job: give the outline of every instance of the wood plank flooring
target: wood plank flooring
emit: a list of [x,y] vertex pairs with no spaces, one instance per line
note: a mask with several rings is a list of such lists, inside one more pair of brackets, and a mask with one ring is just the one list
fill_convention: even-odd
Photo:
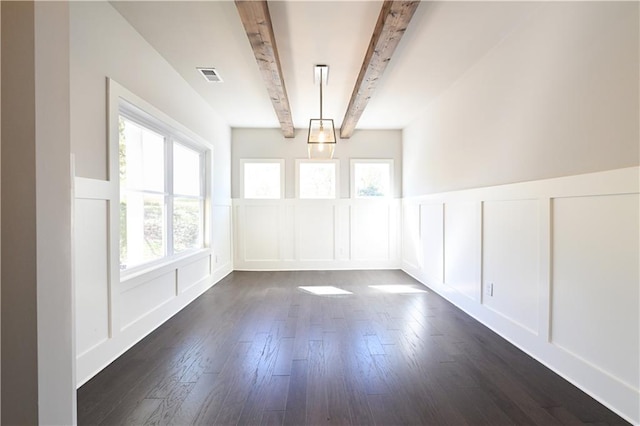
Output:
[[[377,284],[408,284],[427,290],[401,271],[311,271],[303,272],[234,272],[135,346],[78,390],[78,420],[81,425],[486,425],[626,424],[628,423],[431,291],[415,294],[387,294],[368,287]],[[298,286],[332,285],[353,292],[345,296],[318,296],[301,291]]]

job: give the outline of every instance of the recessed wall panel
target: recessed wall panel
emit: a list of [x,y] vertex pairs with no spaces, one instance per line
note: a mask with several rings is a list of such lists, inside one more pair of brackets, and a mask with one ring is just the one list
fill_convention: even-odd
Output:
[[337,249],[336,258],[342,261],[348,261],[351,257],[351,223],[350,225],[351,210],[352,206],[348,205],[336,205],[337,213],[337,221],[336,225],[337,229],[336,236],[337,239],[336,244]]
[[322,202],[311,201],[302,203],[296,206],[297,243],[299,260],[333,260],[335,257],[335,210],[333,205]]
[[244,250],[245,260],[250,261],[279,260],[279,237],[278,233],[279,225],[279,206],[275,205],[248,205],[244,207],[244,220],[242,224],[244,228]]
[[181,292],[196,284],[206,278],[210,275],[210,255],[197,260],[186,265],[180,267],[177,272],[178,286],[178,290]]
[[217,257],[217,265],[223,265],[231,261],[231,229],[232,225],[231,214],[231,207],[226,205],[213,205],[214,225],[214,230],[213,245],[215,253]]
[[512,200],[508,201],[486,201],[483,207],[483,304],[523,327],[534,333],[538,333],[539,265],[539,208],[537,200]]
[[415,269],[419,269],[420,248],[420,218],[419,205],[411,203],[403,203],[402,212],[402,260],[413,268]]
[[389,214],[390,205],[386,204],[373,203],[364,205],[354,205],[351,210],[352,248],[352,255],[354,260],[389,260],[389,238],[390,238],[389,225],[390,221]]
[[480,248],[480,220],[479,203],[473,202],[457,202],[445,204],[445,270],[444,279],[445,283],[471,299],[478,300],[480,281],[479,270]]
[[107,200],[75,199],[75,208],[74,225],[76,321],[76,353],[80,355],[101,342],[109,338],[109,291],[108,268],[107,262],[109,257],[108,246],[108,204]]
[[420,206],[420,220],[423,270],[428,284],[440,284],[443,282],[444,254],[444,221],[443,204],[429,204]]
[[296,206],[286,203],[281,206],[280,214],[280,231],[279,235],[280,247],[280,260],[285,261],[295,261],[296,257]]
[[174,270],[168,273],[142,283],[132,288],[128,288],[120,294],[120,297],[122,329],[126,328],[135,322],[161,306],[176,296],[176,275]]
[[639,198],[637,194],[553,199],[553,241],[551,338],[553,343],[605,371],[637,389],[640,387],[639,360],[640,335],[639,300]]

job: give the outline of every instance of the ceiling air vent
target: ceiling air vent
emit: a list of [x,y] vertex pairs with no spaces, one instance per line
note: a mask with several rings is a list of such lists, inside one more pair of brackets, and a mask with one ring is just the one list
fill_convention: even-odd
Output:
[[198,70],[208,82],[213,82],[218,83],[223,82],[223,81],[219,74],[216,70],[215,68],[197,68]]

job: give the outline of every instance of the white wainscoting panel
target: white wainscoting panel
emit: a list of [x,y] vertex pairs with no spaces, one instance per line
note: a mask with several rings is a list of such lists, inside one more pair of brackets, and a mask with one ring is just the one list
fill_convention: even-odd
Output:
[[351,207],[351,241],[353,241],[351,248],[352,259],[356,260],[375,261],[384,261],[390,258],[391,241],[395,234],[391,231],[390,227],[393,223],[391,216],[390,206],[386,203],[371,203],[366,205],[358,204]]
[[637,194],[564,198],[553,199],[553,257],[551,335],[553,343],[612,375],[636,389],[640,388],[640,352],[639,257],[639,198]]
[[420,270],[419,264],[422,259],[421,244],[420,240],[421,236],[420,231],[420,205],[417,203],[404,203],[402,211],[402,258],[403,266],[412,270]]
[[332,204],[328,204],[319,200],[301,202],[301,203],[295,206],[295,218],[297,257],[302,261],[335,261],[336,207]]
[[365,200],[359,199],[303,200],[295,199],[263,200],[233,199],[236,249],[235,268],[241,270],[278,270],[399,268],[400,264],[398,239],[400,200]]
[[479,248],[480,226],[480,205],[476,202],[454,202],[445,204],[444,237],[445,242],[444,259],[445,270],[444,277],[444,282],[459,292],[474,300],[479,300],[480,283],[479,276],[480,252]]
[[120,302],[122,329],[126,329],[138,320],[169,301],[176,296],[176,282],[175,271],[171,271],[160,276],[144,282],[138,283],[134,286],[122,286]]
[[248,205],[244,210],[243,232],[244,240],[244,257],[250,261],[272,261],[280,259],[280,247],[279,218],[281,211],[280,206],[263,203],[258,205]]
[[426,204],[420,205],[420,211],[421,245],[422,250],[421,265],[428,284],[442,284],[444,281],[444,205],[441,203],[434,204]]
[[[634,424],[640,424],[640,232],[640,167],[623,169],[529,182],[420,196],[402,200],[403,236],[402,268],[435,291]],[[444,280],[439,277],[441,253],[444,253]],[[489,284],[493,284],[493,297],[487,294]]]
[[[538,318],[539,308],[538,304],[539,282],[539,209],[537,200],[510,200],[508,201],[486,201],[483,205],[483,301],[486,306],[533,333],[538,334]],[[489,291],[492,284],[493,294]]]
[[212,227],[213,239],[213,246],[215,254],[212,269],[216,269],[218,266],[228,264],[232,262],[232,228],[232,208],[230,202],[227,204],[215,204],[213,207],[213,223]]
[[209,247],[121,280],[118,272],[117,243],[119,236],[117,223],[118,217],[117,185],[113,182],[76,177],[75,182],[74,221],[74,261],[75,265],[77,356],[76,369],[77,385],[80,386],[103,368],[233,270],[232,255],[231,200],[218,200],[211,208],[211,236],[207,238]]
[[211,273],[211,256],[206,256],[183,266],[184,267],[178,269],[177,275],[178,292],[182,293],[193,286],[208,278]]
[[96,227],[95,223],[107,223],[109,211],[108,201],[104,200],[84,199],[78,199],[75,204],[74,246],[76,251],[75,266],[76,282],[83,285],[75,285],[76,314],[76,347],[77,353],[82,354],[108,339],[110,334],[109,325],[108,237],[106,227]]
[[350,259],[351,247],[351,205],[339,204],[336,207],[336,260],[347,261]]

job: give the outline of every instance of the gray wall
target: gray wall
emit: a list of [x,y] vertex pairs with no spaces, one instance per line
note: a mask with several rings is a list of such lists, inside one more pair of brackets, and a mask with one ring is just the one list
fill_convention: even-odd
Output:
[[2,80],[3,127],[2,132],[2,252],[3,256],[2,281],[2,389],[2,424],[36,424],[38,420],[37,330],[36,293],[37,289],[36,270],[35,153],[35,86],[34,63],[34,5],[29,2],[2,2]]
[[214,145],[214,199],[230,199],[230,128],[193,89],[135,30],[108,2],[70,2],[71,26],[71,147],[76,159],[76,176],[97,179],[107,179],[106,77],[111,78],[132,92]]
[[[283,137],[280,129],[232,129],[232,198],[240,198],[239,177],[239,159],[254,159],[265,158],[274,159],[281,158],[285,160],[285,198],[295,198],[295,160],[308,158],[306,141],[307,129],[296,129],[295,138],[287,139]],[[402,197],[402,135],[400,130],[357,130],[350,139],[338,139],[335,150],[334,159],[340,159],[340,198],[350,198],[350,185],[350,159],[394,159],[394,198]]]
[[499,43],[441,96],[426,108],[415,121],[403,130],[403,189],[406,196],[572,175],[639,165],[639,27],[638,2],[541,2],[536,13]]

